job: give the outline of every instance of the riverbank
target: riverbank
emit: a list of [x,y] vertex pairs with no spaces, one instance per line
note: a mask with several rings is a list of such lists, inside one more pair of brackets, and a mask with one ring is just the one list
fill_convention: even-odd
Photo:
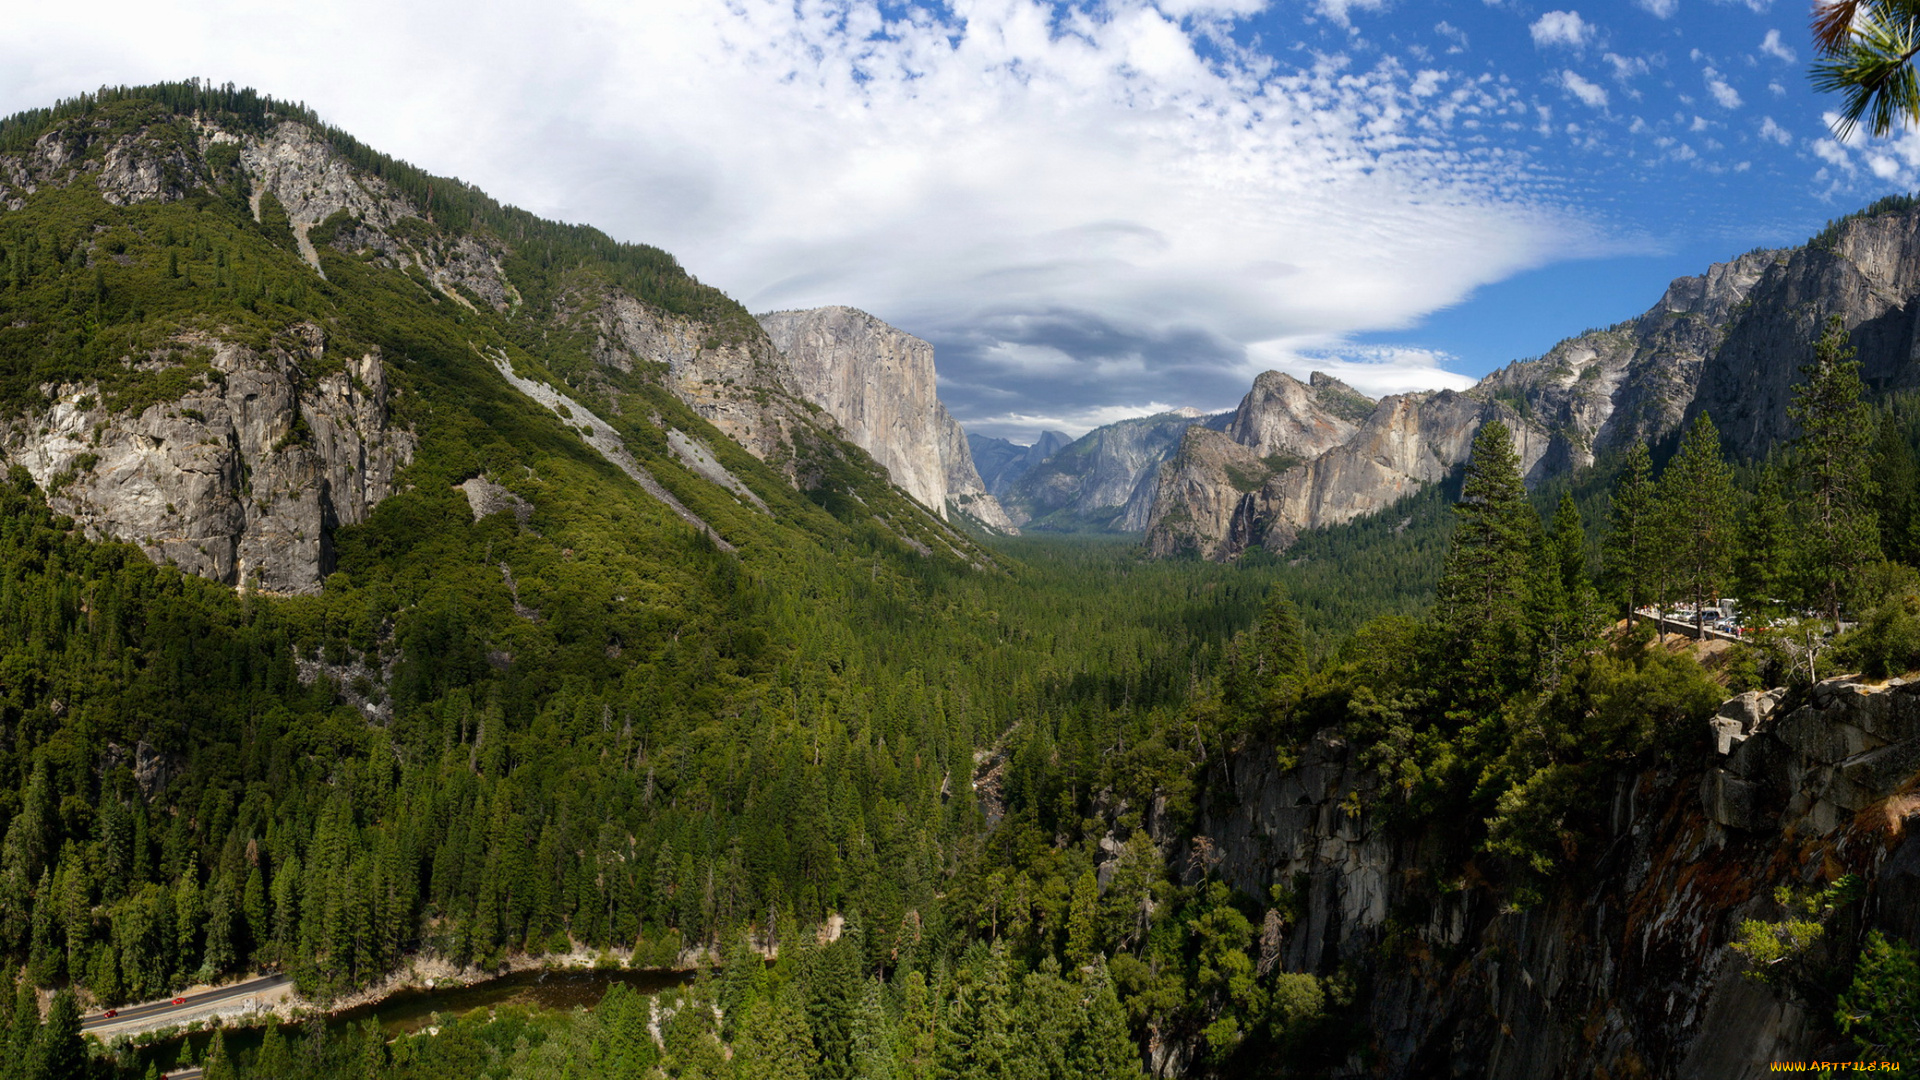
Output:
[[[563,954],[514,954],[495,967],[460,965],[427,953],[409,958],[406,967],[358,991],[324,1002],[307,999],[287,984],[257,995],[238,996],[182,1012],[173,1012],[146,1024],[136,1019],[124,1024],[97,1025],[85,1032],[104,1045],[123,1039],[142,1047],[178,1040],[191,1033],[218,1026],[224,1029],[260,1029],[272,1022],[297,1023],[319,1016],[331,1024],[373,1017],[389,1027],[388,1015],[427,1016],[434,1012],[455,1013],[526,997],[536,1004],[565,1008],[592,1004],[612,981],[622,981],[653,992],[690,981],[699,969],[717,960],[707,949],[681,951],[671,966],[631,967],[632,953],[579,950]],[[531,992],[549,976],[564,976],[555,988],[565,987],[564,1002],[539,1000],[557,995]],[[221,987],[190,987],[181,996],[204,995]]]

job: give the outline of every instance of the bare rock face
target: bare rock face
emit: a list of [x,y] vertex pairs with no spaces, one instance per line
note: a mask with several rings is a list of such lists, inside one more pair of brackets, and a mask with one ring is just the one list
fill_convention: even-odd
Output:
[[204,369],[184,395],[127,412],[114,412],[96,384],[61,386],[46,409],[0,424],[0,447],[9,462],[25,467],[57,511],[72,516],[91,538],[110,538],[138,545],[153,559],[215,580],[276,593],[312,593],[332,568],[331,529],[363,521],[370,509],[394,490],[395,473],[411,461],[415,438],[391,424],[386,369],[376,353],[335,362],[327,353],[320,329],[302,323],[263,351],[209,337],[183,339],[178,345],[203,359]]
[[1185,868],[1189,882],[1210,871],[1251,897],[1280,884],[1298,903],[1280,932],[1278,967],[1324,975],[1367,960],[1390,934],[1405,965],[1376,969],[1356,1007],[1365,1047],[1329,1076],[1398,1078],[1441,1075],[1499,1078],[1629,1075],[1723,1078],[1751,1077],[1769,1061],[1822,1056],[1807,1005],[1755,982],[1731,945],[1745,919],[1780,919],[1775,887],[1808,888],[1852,872],[1862,884],[1857,928],[1909,939],[1920,931],[1920,839],[1915,839],[1911,780],[1920,766],[1920,685],[1897,679],[1875,685],[1844,676],[1817,684],[1803,703],[1787,711],[1782,690],[1733,698],[1716,718],[1745,730],[1727,752],[1706,744],[1668,767],[1616,774],[1599,841],[1580,852],[1586,871],[1526,909],[1516,911],[1494,890],[1461,882],[1442,828],[1384,820],[1393,796],[1358,747],[1325,730],[1308,743],[1291,769],[1274,769],[1271,748],[1257,746],[1222,756],[1199,789],[1193,838],[1169,844],[1169,864]]
[[989,492],[997,497],[1004,496],[1020,478],[1075,440],[1061,431],[1042,431],[1033,444],[1024,447],[1009,440],[969,433],[967,439],[971,456]]
[[990,493],[975,466],[966,431],[937,401],[935,423],[940,439],[938,448],[944,476],[947,505],[982,526],[997,532],[1017,534],[1018,530],[994,495]]
[[932,345],[853,308],[835,306],[803,311],[786,311],[757,316],[772,342],[789,363],[796,392],[836,419],[848,438],[886,468],[894,483],[945,518],[951,502],[979,523],[1007,530],[1013,525],[979,477],[963,432],[938,400]]
[[1097,428],[1026,470],[1003,495],[1003,504],[1016,524],[1073,529],[1092,528],[1135,533],[1146,528],[1159,471],[1180,445],[1182,437],[1192,427],[1222,418],[1209,418],[1192,408],[1127,420]]
[[1228,424],[1225,433],[1232,441],[1252,449],[1259,458],[1282,453],[1307,460],[1347,441],[1372,412],[1375,402],[1330,376],[1315,371],[1307,384],[1277,370],[1261,373]]
[[1386,507],[1463,464],[1479,426],[1496,418],[1509,425],[1529,484],[1592,464],[1601,453],[1673,436],[1694,408],[1704,372],[1721,357],[1733,321],[1751,306],[1749,298],[1785,256],[1759,250],[1671,284],[1660,303],[1637,319],[1565,340],[1541,358],[1513,363],[1466,391],[1390,396],[1363,417],[1358,408],[1367,399],[1318,373],[1306,385],[1275,371],[1261,375],[1223,432],[1192,431],[1154,493],[1146,543],[1156,555],[1192,551],[1227,560],[1256,544],[1280,551],[1305,529],[1342,523]]
[[1750,458],[1794,436],[1796,429],[1786,413],[1801,366],[1813,360],[1813,345],[1829,315],[1840,315],[1870,392],[1920,388],[1920,326],[1915,319],[1915,299],[1920,297],[1920,213],[1907,211],[1852,218],[1799,250],[1774,253],[1742,306],[1729,315],[1725,341],[1705,365],[1687,416],[1705,412],[1711,416],[1732,454]]

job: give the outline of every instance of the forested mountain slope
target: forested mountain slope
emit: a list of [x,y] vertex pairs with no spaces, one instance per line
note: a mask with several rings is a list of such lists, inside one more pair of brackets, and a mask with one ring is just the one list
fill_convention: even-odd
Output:
[[[785,965],[731,997],[728,1025],[648,1053],[673,1076],[697,1076],[725,1040],[772,1038],[793,999],[821,1076],[851,1075],[850,1021],[868,972],[885,973],[891,1003],[916,979],[945,1032],[972,1006],[968,980],[1001,978],[1055,998],[1054,1029],[1017,1040],[1019,1053],[1068,1052],[1085,1074],[1138,1075],[1142,1037],[1099,966],[1038,978],[1077,910],[1076,966],[1136,916],[1098,906],[1096,866],[1147,889],[1170,889],[1156,854],[1105,851],[1098,831],[1043,832],[1038,816],[1095,798],[1147,806],[1187,774],[1177,735],[1183,705],[1258,609],[1278,569],[1145,564],[1127,545],[982,547],[897,490],[879,466],[794,393],[780,354],[746,313],[654,250],[536,219],[369,150],[300,109],[243,91],[179,84],[107,92],[0,123],[0,405],[8,470],[0,495],[0,945],[26,1001],[7,1020],[40,1075],[66,1075],[73,1010],[167,995],[185,983],[281,967],[315,1003],[375,982],[420,957],[489,971],[510,957],[597,954],[642,967],[778,946]],[[990,945],[1007,917],[1007,864],[1025,906],[1018,952]],[[312,1036],[299,1070],[341,1076]],[[927,1031],[929,1054],[962,1054],[970,1039]],[[833,914],[850,933],[815,950],[813,929]],[[240,1067],[291,1076],[264,1048]],[[31,989],[60,991],[43,1026]],[[440,1061],[419,1075],[473,1075]]]
[[[1886,1050],[1908,1008],[1911,780],[1920,738],[1903,685],[1824,680],[1842,663],[1886,675],[1920,666],[1920,413],[1905,396],[1863,404],[1838,333],[1818,346],[1810,442],[1736,471],[1704,420],[1658,470],[1643,433],[1677,421],[1678,398],[1597,400],[1582,388],[1700,330],[1669,319],[1632,348],[1534,369],[1523,402],[1450,396],[1459,415],[1513,418],[1564,391],[1566,407],[1535,441],[1483,422],[1446,470],[1374,513],[1303,533],[1284,559],[1259,546],[1232,563],[1156,559],[1116,538],[969,538],[908,495],[804,397],[760,324],[656,250],[536,219],[369,150],[300,109],[237,90],[179,84],[108,92],[0,123],[0,448],[0,950],[15,984],[0,1075],[133,1077],[172,1066],[178,1046],[84,1048],[78,1012],[278,967],[317,1005],[427,962],[482,974],[545,957],[705,973],[650,1002],[616,989],[591,1012],[470,1017],[391,1043],[377,1026],[277,1028],[243,1050],[202,1038],[208,1076],[707,1080],[1159,1076],[1736,1075],[1752,1054]],[[1693,650],[1606,628],[1632,601],[1707,596],[1730,579],[1749,596],[1854,615],[1858,628],[1795,653],[1804,626],[1697,664]],[[1022,479],[1055,525],[1110,524],[1141,507],[1142,478],[1199,418],[1166,415],[1066,449]],[[1336,384],[1269,381],[1267,398],[1310,424],[1232,424],[1278,456],[1301,431],[1352,447],[1384,409],[1435,415],[1427,399],[1369,404]],[[1551,447],[1607,443],[1615,424],[1626,456],[1524,485]],[[1703,310],[1727,298],[1710,280],[1685,302]],[[1837,509],[1825,519],[1786,508],[1814,497]]]

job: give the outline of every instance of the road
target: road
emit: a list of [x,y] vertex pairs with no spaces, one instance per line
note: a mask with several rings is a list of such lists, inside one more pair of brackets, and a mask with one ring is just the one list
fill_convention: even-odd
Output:
[[231,1001],[261,994],[289,984],[291,979],[284,975],[265,975],[234,984],[182,995],[180,1004],[174,1004],[172,1000],[124,1007],[113,1018],[97,1013],[82,1018],[82,1031],[89,1031],[133,1025],[144,1027],[164,1026],[172,1016],[186,1017],[200,1011]]

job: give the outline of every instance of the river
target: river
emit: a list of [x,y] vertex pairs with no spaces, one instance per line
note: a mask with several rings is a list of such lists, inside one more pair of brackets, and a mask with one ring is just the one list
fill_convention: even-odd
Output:
[[[508,1005],[543,1011],[563,1011],[595,1005],[614,982],[622,983],[649,996],[691,982],[693,972],[647,970],[583,969],[521,971],[473,985],[403,990],[379,1001],[333,1014],[326,1021],[331,1029],[373,1018],[390,1039],[428,1027],[439,1017],[462,1016]],[[137,1055],[141,1067],[155,1062],[163,1073],[181,1061],[184,1046],[191,1042],[195,1062],[203,1059],[210,1034],[199,1032],[143,1047]],[[229,1052],[250,1051],[260,1046],[265,1028],[225,1028],[224,1035]]]

